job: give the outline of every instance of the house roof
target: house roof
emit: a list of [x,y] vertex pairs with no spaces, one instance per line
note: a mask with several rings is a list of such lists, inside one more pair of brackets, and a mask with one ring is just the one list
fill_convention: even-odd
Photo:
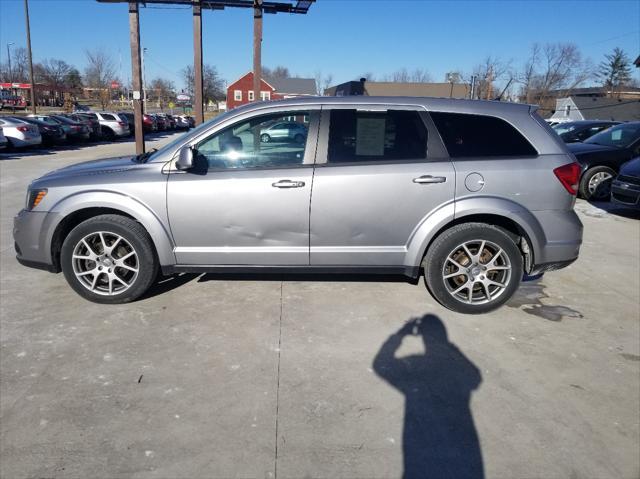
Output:
[[605,120],[628,121],[640,120],[640,100],[635,100],[597,97],[590,97],[570,96],[571,99],[579,110],[585,120]]
[[313,95],[317,94],[315,79],[309,78],[271,78],[267,80],[275,89],[277,93],[286,94]]

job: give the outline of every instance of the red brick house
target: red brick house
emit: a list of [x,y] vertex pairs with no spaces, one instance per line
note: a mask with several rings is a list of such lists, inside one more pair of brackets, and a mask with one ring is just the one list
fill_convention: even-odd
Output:
[[[264,101],[282,99],[303,96],[312,96],[316,95],[316,87],[314,79],[296,78],[274,79],[267,81],[263,78],[261,82],[260,100]],[[254,101],[253,82],[253,72],[249,72],[227,87],[227,109],[232,109],[241,105]]]

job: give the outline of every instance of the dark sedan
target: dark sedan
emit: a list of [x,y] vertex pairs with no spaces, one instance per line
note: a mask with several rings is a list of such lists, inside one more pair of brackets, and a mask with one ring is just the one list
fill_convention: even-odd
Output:
[[582,143],[571,143],[567,144],[568,149],[574,154],[581,166],[581,177],[579,187],[579,193],[582,198],[589,200],[608,201],[611,193],[611,184],[623,163],[635,157],[640,155],[640,121],[619,124],[596,134]]
[[66,140],[66,135],[63,128],[60,125],[47,122],[31,117],[20,117],[19,120],[38,126],[42,139],[42,144],[48,146],[64,143]]
[[64,114],[63,116],[72,120],[79,123],[83,123],[87,125],[89,129],[90,133],[90,138],[95,141],[100,140],[102,136],[101,126],[98,120],[92,117],[85,115],[77,113],[71,114]]
[[63,124],[67,125],[70,128],[67,131],[67,136],[69,140],[88,140],[90,137],[90,131],[89,127],[86,123],[82,122],[75,121],[71,119],[61,115],[51,115],[53,118]]
[[616,203],[634,207],[640,209],[640,157],[636,158],[623,164],[617,177],[612,184],[611,193],[611,200]]
[[581,121],[575,121],[562,123],[555,125],[552,127],[565,143],[581,142],[602,131],[613,126],[620,124],[620,122],[614,121],[586,120]]

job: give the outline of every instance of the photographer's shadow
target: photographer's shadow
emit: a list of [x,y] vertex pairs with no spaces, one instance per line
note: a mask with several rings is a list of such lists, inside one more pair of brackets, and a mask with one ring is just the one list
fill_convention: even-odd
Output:
[[[479,479],[484,477],[483,464],[479,441],[470,408],[470,399],[472,391],[478,388],[482,380],[480,371],[456,346],[448,341],[446,328],[437,316],[429,314],[406,323],[399,331],[388,338],[374,359],[373,367],[376,373],[405,395],[405,411],[403,436],[404,478],[434,478]],[[425,354],[402,357],[394,357],[404,337],[410,335],[420,335],[425,344]]]

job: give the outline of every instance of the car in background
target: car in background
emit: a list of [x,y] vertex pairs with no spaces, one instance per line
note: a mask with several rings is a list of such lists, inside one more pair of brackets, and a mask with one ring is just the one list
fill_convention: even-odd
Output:
[[42,138],[42,144],[50,146],[64,143],[67,138],[65,131],[62,125],[51,122],[45,122],[33,117],[18,118],[18,119],[28,123],[36,125],[38,128]]
[[188,120],[185,117],[181,116],[173,116],[176,125],[176,129],[184,130],[188,130],[190,128],[190,124]]
[[279,122],[267,128],[260,136],[261,142],[266,143],[276,140],[292,140],[297,143],[301,143],[305,141],[307,137],[307,128],[301,123],[290,121],[285,122]]
[[0,127],[0,150],[3,150],[7,148],[8,146],[8,141],[6,137],[4,136],[3,129],[4,128]]
[[72,129],[70,125],[56,118],[52,115],[34,114],[30,114],[25,118],[31,118],[50,125],[56,125],[62,128],[68,141],[73,135]]
[[0,117],[0,127],[2,127],[4,136],[7,138],[9,145],[14,148],[20,148],[38,145],[42,143],[42,138],[37,126],[12,117]]
[[152,114],[156,121],[158,131],[164,131],[168,129],[168,123],[165,117],[157,114]]
[[581,167],[581,174],[579,186],[579,194],[583,199],[598,201],[609,201],[611,194],[611,188],[612,180],[617,174],[622,164],[640,155],[640,120],[617,125],[600,132],[580,143],[570,143],[565,146],[574,154]]
[[96,119],[100,122],[103,137],[109,140],[113,140],[124,137],[129,136],[130,132],[128,122],[124,119],[120,118],[117,113],[109,112],[97,112],[90,111],[82,114]]
[[583,120],[581,121],[577,121],[560,123],[553,126],[551,126],[565,143],[582,142],[599,132],[621,123],[617,121],[584,120]]
[[97,119],[89,116],[83,115],[79,113],[73,113],[71,114],[62,115],[70,119],[82,123],[84,123],[88,126],[90,134],[90,139],[94,141],[99,141],[102,137],[101,125]]
[[145,114],[143,116],[143,131],[146,132],[153,132],[158,130],[158,126],[157,121],[153,115]]
[[163,119],[165,123],[166,127],[167,130],[171,130],[175,129],[175,121],[171,115],[163,113],[158,113],[157,116]]
[[135,125],[134,114],[131,112],[118,112],[118,116],[123,120],[127,122],[129,129],[129,136],[133,136],[135,133]]
[[76,121],[61,115],[51,115],[52,118],[58,121],[63,125],[67,125],[68,129],[66,133],[68,141],[85,141],[90,139],[90,128],[88,124],[82,121]]
[[613,180],[611,188],[611,198],[612,202],[627,206],[631,206],[640,209],[640,155],[622,165],[619,172],[618,176]]

